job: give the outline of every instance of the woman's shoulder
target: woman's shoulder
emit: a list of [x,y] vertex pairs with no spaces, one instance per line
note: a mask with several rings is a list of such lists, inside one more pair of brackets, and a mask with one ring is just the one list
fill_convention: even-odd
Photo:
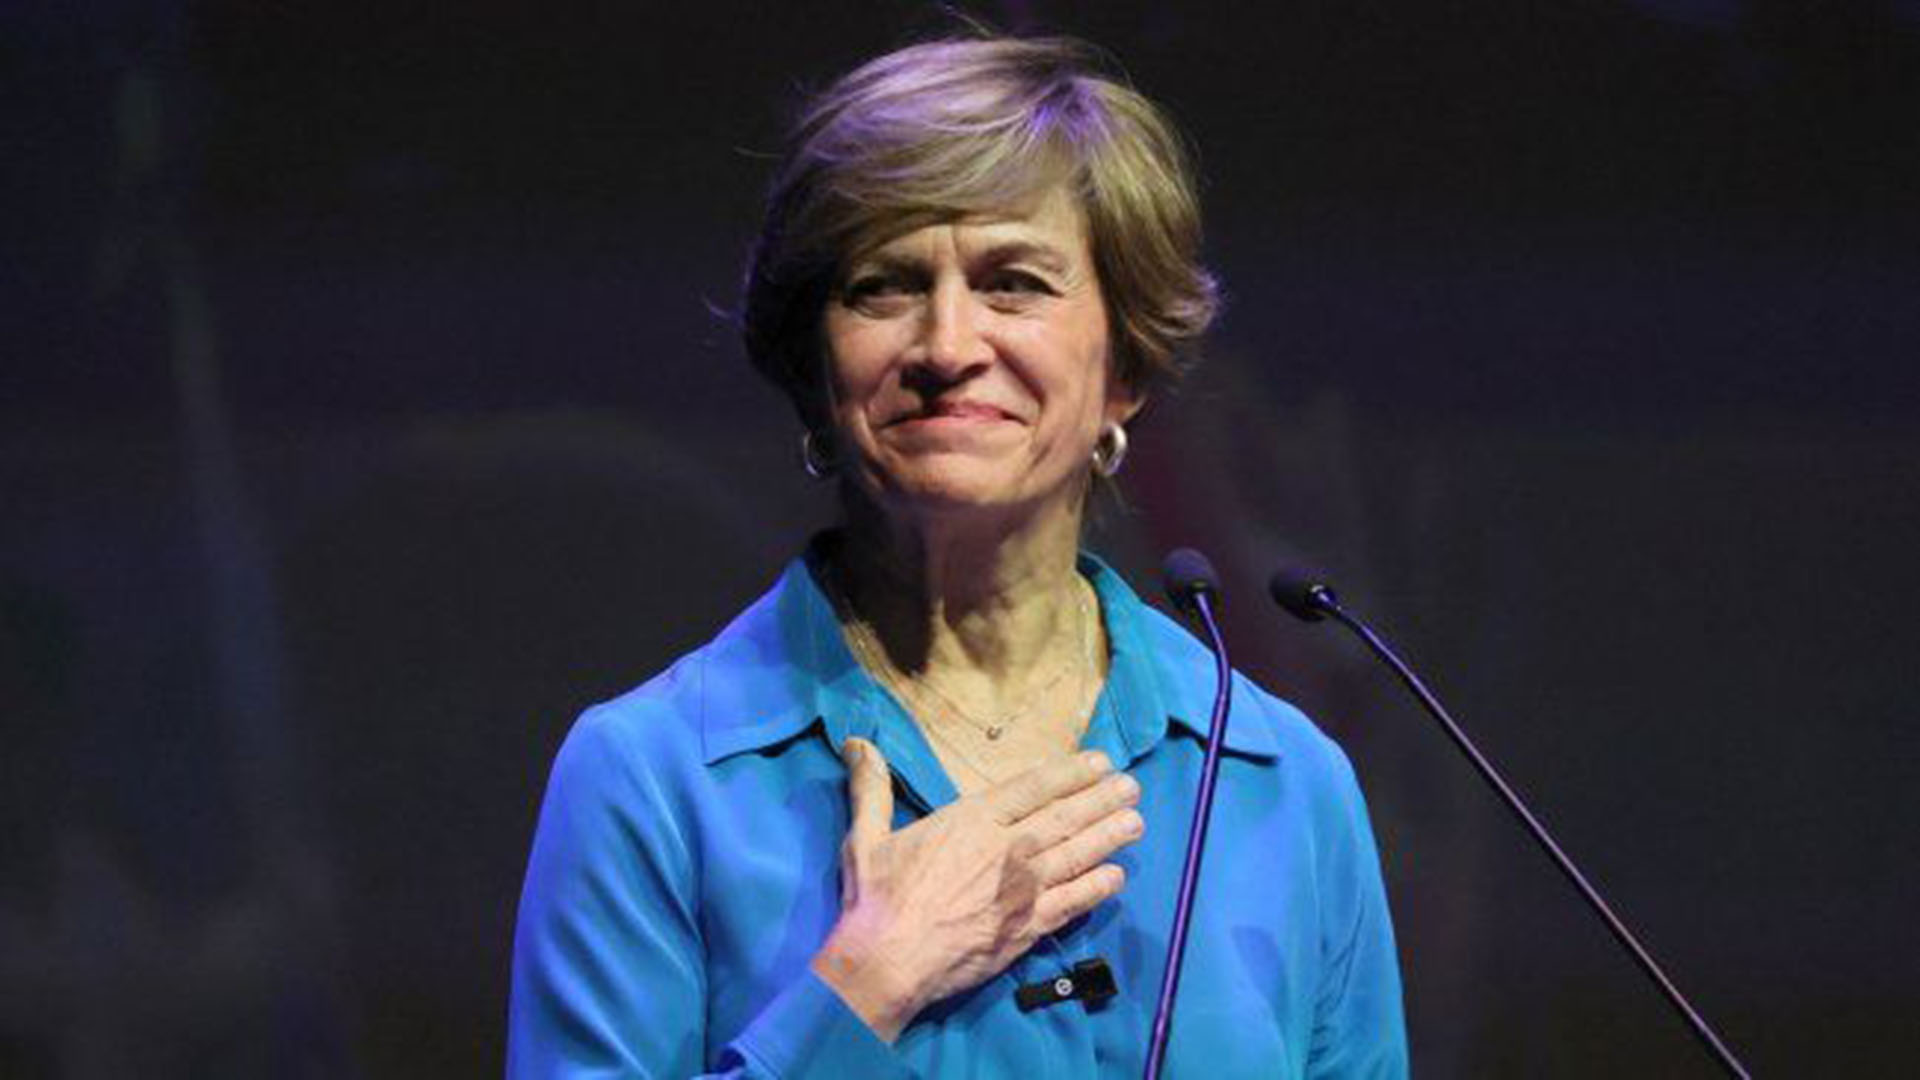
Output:
[[617,749],[623,752],[657,751],[659,747],[683,744],[689,737],[697,740],[699,711],[697,705],[698,670],[711,643],[677,658],[669,667],[612,698],[589,705],[576,717],[567,742],[584,741],[604,749]]
[[797,677],[792,628],[783,624],[783,595],[791,586],[785,577],[705,643],[673,660],[666,668],[634,687],[585,709],[575,721],[566,743],[590,746],[597,754],[614,756],[654,767],[671,764],[692,767],[714,760],[741,730],[790,723],[805,708],[804,687]]

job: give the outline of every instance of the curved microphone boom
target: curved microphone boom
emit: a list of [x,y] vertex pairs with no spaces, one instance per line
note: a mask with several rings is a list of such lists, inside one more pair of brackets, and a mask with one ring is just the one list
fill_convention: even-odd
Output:
[[1149,1080],[1156,1080],[1161,1074],[1192,912],[1199,870],[1203,856],[1231,697],[1231,670],[1226,647],[1214,614],[1219,597],[1218,578],[1206,556],[1188,547],[1172,551],[1162,564],[1166,594],[1177,609],[1201,622],[1215,660],[1217,685],[1210,718],[1202,772],[1179,885],[1164,974],[1154,1016],[1144,1075]]
[[1355,633],[1402,681],[1575,888],[1637,965],[1653,982],[1730,1075],[1747,1080],[1747,1070],[1622,921],[1516,793],[1407,664],[1363,621],[1346,611],[1322,575],[1297,567],[1284,567],[1271,576],[1269,594],[1284,609],[1305,621],[1316,622],[1330,617]]

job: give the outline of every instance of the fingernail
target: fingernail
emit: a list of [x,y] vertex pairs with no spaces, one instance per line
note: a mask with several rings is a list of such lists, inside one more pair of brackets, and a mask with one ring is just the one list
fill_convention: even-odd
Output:
[[1112,767],[1107,755],[1100,751],[1090,751],[1086,759],[1089,765],[1098,773],[1104,773],[1110,771]]

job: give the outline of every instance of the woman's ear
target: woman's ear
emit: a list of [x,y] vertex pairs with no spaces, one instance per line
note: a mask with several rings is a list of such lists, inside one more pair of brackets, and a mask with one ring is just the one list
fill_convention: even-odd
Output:
[[1108,394],[1105,410],[1105,419],[1109,422],[1127,425],[1147,404],[1147,396],[1143,393],[1137,392],[1123,381],[1116,380],[1115,384]]

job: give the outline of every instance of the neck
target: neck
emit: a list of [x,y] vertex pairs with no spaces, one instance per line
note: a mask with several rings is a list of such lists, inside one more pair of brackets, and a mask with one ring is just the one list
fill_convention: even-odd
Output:
[[1040,513],[994,519],[972,514],[900,514],[856,500],[848,513],[848,538],[839,558],[843,584],[851,603],[902,671],[922,675],[932,672],[963,680],[983,678],[1004,689],[1017,690],[1031,671],[1059,662],[1079,647],[1082,610],[1076,562],[1081,519],[1079,500],[1066,501]]

